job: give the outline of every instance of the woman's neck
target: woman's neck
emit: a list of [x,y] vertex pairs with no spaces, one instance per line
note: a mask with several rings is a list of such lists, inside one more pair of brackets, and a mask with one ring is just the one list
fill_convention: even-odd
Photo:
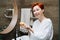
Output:
[[39,21],[41,22],[46,18],[43,14],[43,16],[39,17]]

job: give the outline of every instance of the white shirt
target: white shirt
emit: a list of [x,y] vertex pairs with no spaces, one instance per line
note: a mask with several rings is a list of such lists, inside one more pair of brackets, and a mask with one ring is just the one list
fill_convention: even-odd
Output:
[[35,33],[29,32],[31,33],[30,38],[30,40],[52,40],[53,36],[53,28],[52,21],[48,18],[44,19],[41,23],[39,20],[36,20],[33,24],[33,28],[32,28],[34,32]]

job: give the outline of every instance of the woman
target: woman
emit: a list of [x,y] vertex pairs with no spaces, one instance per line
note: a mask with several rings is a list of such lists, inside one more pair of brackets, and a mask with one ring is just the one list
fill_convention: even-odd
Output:
[[33,3],[32,7],[32,11],[33,15],[38,19],[34,21],[32,28],[27,26],[25,23],[24,27],[25,29],[29,30],[30,34],[30,40],[52,40],[53,36],[53,27],[51,19],[44,16],[44,4],[42,3],[40,3],[36,2],[38,3]]

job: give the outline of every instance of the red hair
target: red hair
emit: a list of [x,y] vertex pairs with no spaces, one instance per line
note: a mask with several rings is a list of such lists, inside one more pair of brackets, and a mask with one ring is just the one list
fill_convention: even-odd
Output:
[[32,10],[33,8],[33,7],[37,5],[42,9],[44,9],[44,4],[41,2],[42,3],[36,2],[32,4]]

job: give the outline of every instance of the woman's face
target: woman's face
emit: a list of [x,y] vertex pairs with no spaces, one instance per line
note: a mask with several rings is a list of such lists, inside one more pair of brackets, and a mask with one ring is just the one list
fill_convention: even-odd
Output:
[[44,11],[37,5],[33,7],[33,13],[36,18],[40,18],[42,15]]

